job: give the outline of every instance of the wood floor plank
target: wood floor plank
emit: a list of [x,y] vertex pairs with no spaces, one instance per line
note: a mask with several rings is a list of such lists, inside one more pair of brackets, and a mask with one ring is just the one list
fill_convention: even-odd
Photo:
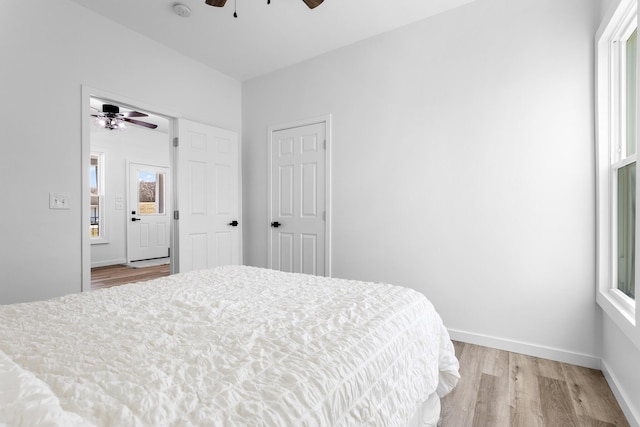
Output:
[[578,416],[613,424],[617,426],[629,426],[615,398],[604,377],[600,371],[567,364],[563,364],[563,369],[566,376],[575,410]]
[[541,406],[545,425],[551,427],[579,427],[580,425],[578,418],[575,412],[569,390],[565,381],[542,376],[538,376],[538,381]]
[[538,358],[536,359],[538,367],[539,375],[549,378],[564,381],[565,377],[562,365],[562,363],[546,359]]
[[[465,345],[459,357],[461,378],[457,385],[451,393],[444,398],[442,402],[441,421],[441,426],[471,426],[473,422],[475,408],[482,375],[481,369],[482,363],[481,347],[473,345]],[[448,405],[446,401],[455,402],[455,404]]]
[[505,378],[506,383],[508,383],[509,369],[509,353],[506,351],[486,347],[482,347],[484,353],[482,371],[483,373],[495,376],[501,378]]
[[472,426],[477,427],[487,426],[498,427],[509,427],[508,383],[508,376],[501,377],[483,373],[481,377],[480,387],[477,396],[477,401],[475,406],[474,415]]
[[538,368],[535,358],[517,353],[509,353],[510,380],[509,384],[510,396],[510,425],[514,427],[545,427],[540,401],[538,381]]

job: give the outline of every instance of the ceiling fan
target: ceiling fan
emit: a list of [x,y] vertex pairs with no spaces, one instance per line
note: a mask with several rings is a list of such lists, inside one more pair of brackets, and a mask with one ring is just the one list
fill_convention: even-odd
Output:
[[[205,0],[205,3],[211,6],[219,7],[223,7],[225,4],[227,0]],[[324,0],[303,0],[304,3],[311,9],[313,9],[321,4]],[[267,3],[270,4],[270,0],[268,0]]]
[[111,130],[123,130],[127,128],[126,123],[130,123],[136,125],[152,129],[157,128],[157,125],[150,123],[134,119],[131,117],[148,117],[148,114],[135,111],[123,112],[121,114],[119,106],[109,104],[103,104],[102,111],[97,111],[97,113],[91,116],[96,118],[95,120],[95,125]]

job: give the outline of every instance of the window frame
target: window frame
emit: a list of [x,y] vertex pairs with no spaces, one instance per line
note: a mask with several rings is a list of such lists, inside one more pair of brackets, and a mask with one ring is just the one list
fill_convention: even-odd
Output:
[[[105,152],[91,151],[90,155],[90,159],[97,158],[98,160],[97,176],[96,178],[97,182],[98,204],[98,216],[99,220],[98,229],[98,236],[92,236],[89,232],[90,245],[110,243],[106,236],[107,228],[107,217],[105,205],[105,176],[106,178],[105,169]],[[91,174],[91,164],[89,167],[89,171]],[[91,193],[89,196],[90,200],[92,196]]]
[[[637,153],[626,157],[626,69],[626,41],[638,26],[638,9],[637,0],[623,0],[604,20],[596,35],[596,258],[596,302],[636,346],[640,349],[640,324],[638,320],[637,299],[632,299],[617,288],[618,271],[617,256],[617,179],[618,169],[636,161]],[[638,66],[636,66],[636,100],[638,96]],[[640,258],[636,249],[634,262],[638,267]],[[636,216],[636,243],[640,233]],[[636,200],[638,200],[638,178],[636,174]],[[638,111],[636,107],[636,124],[638,120]],[[636,63],[639,56],[636,52]]]

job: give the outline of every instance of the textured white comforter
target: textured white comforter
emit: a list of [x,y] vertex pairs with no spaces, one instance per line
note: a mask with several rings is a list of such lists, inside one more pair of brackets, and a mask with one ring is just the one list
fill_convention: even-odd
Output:
[[458,364],[447,332],[430,302],[415,290],[384,284],[332,279],[248,267],[228,266],[39,302],[0,306],[0,424],[22,426],[49,425],[162,426],[166,425],[239,426],[249,425],[294,426],[372,425],[379,426],[404,426],[420,403],[436,390],[442,397],[458,382]]

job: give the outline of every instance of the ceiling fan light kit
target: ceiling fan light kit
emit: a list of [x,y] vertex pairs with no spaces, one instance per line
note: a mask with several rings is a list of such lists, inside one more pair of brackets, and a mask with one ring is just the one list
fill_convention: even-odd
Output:
[[125,130],[126,126],[124,122],[114,119],[110,119],[103,117],[96,117],[95,124],[100,127],[110,130]]
[[[226,4],[226,0],[205,0],[205,4],[216,7],[222,7]],[[325,0],[302,0],[310,9],[313,9],[321,4]],[[236,18],[238,17],[236,8],[235,7],[235,0],[234,2],[234,12],[233,16]],[[267,0],[267,4],[271,4],[271,0]],[[175,10],[175,5],[174,8]]]

